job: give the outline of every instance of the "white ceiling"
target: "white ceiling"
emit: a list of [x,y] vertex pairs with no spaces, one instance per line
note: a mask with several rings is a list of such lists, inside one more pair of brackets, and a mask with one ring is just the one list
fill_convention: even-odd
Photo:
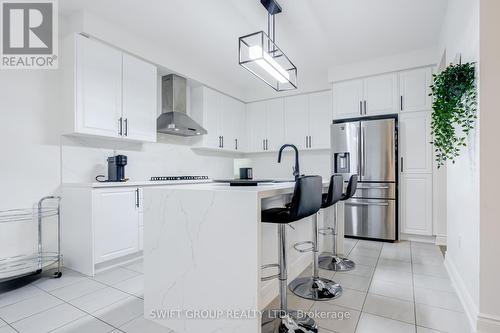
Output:
[[[277,16],[277,44],[298,67],[300,92],[328,89],[327,72],[329,67],[436,46],[447,0],[278,0],[284,11]],[[61,12],[67,13],[82,9],[86,9],[111,22],[123,26],[154,43],[170,44],[172,50],[191,63],[192,68],[218,79],[211,81],[215,88],[246,101],[268,98],[277,95],[274,91],[237,64],[238,37],[267,27],[267,13],[258,0],[65,0],[60,2]]]

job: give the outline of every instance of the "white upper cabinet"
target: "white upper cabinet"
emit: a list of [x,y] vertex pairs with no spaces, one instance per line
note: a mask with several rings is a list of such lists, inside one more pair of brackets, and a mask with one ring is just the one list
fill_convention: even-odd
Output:
[[202,138],[202,147],[230,151],[239,151],[243,148],[246,135],[244,127],[245,119],[245,115],[244,111],[245,105],[239,101],[206,87],[198,87],[193,89],[191,96],[191,103],[192,107],[191,114],[193,118],[201,124],[209,132]]
[[364,97],[363,104],[363,115],[371,115],[397,113],[398,109],[398,95],[397,74],[387,74],[385,75],[380,75],[367,78],[363,80],[363,93]]
[[250,152],[258,152],[265,151],[265,139],[267,135],[266,122],[267,124],[267,117],[266,102],[264,101],[247,104],[246,109],[247,137],[247,150]]
[[285,138],[285,143],[294,145],[299,149],[305,149],[308,145],[308,100],[307,95],[297,95],[284,98],[285,110],[284,114]]
[[265,141],[266,150],[273,151],[277,151],[284,143],[284,102],[282,98],[266,101],[266,121],[265,119],[266,127],[266,143]]
[[334,83],[332,88],[333,98],[333,113],[336,118],[344,118],[355,117],[360,116],[362,112],[363,94],[363,80],[359,79],[360,80],[352,80],[336,83]]
[[123,105],[124,133],[126,137],[138,140],[152,142],[156,141],[157,96],[157,68],[151,64],[131,56],[127,54],[123,54]]
[[401,158],[400,163],[400,170],[405,173],[432,173],[432,150],[430,129],[431,115],[429,112],[414,112],[410,113],[402,113],[399,118],[400,136],[400,154]]
[[157,94],[157,75],[155,66],[120,51],[93,39],[76,34],[63,41],[61,66],[64,115],[65,125],[64,134],[76,134],[93,135],[124,140],[156,142]]
[[[74,76],[76,80],[76,119],[74,131],[78,133],[104,136],[109,137],[119,137],[124,125],[121,121],[122,107],[122,53],[119,51],[94,40],[77,35],[76,42],[76,72]],[[75,112],[75,110],[64,110],[68,112]]]
[[423,111],[430,111],[432,101],[429,95],[432,78],[432,70],[429,66],[425,68],[422,68],[410,70],[399,73],[400,89],[400,108],[402,112]]
[[326,149],[330,148],[330,129],[332,122],[332,95],[331,91],[325,91],[323,92],[313,93],[308,95],[309,100],[308,111],[308,129],[309,137],[308,148],[317,149]]

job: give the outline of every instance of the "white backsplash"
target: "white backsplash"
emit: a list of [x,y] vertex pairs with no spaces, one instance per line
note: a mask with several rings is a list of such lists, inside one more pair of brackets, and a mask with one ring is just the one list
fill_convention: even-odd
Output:
[[107,176],[107,157],[119,154],[127,155],[128,159],[125,169],[125,176],[134,181],[148,180],[152,176],[185,175],[206,175],[212,178],[225,178],[232,177],[233,171],[233,157],[190,149],[200,138],[188,138],[160,135],[157,143],[125,143],[99,139],[78,137],[63,137],[61,147],[62,183],[95,182],[95,176],[100,174]]

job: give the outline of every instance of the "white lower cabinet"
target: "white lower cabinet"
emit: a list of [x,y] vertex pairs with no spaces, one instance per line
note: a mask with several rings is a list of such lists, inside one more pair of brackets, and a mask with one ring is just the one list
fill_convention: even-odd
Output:
[[432,207],[433,203],[432,188],[432,174],[401,174],[401,193],[400,197],[401,217],[402,221],[401,225],[402,229],[401,232],[405,234],[412,234],[426,236],[430,236],[433,234]]
[[95,256],[94,254],[95,263],[99,263],[133,253],[139,250],[138,234],[139,232],[139,208],[137,196],[137,189],[133,188],[114,188],[112,189],[103,189],[94,191],[93,198],[93,203],[94,209],[93,216]]
[[69,185],[64,185],[62,193],[63,200],[62,205],[62,215],[64,223],[62,230],[62,252],[64,256],[65,266],[88,275],[94,275],[96,269],[101,266],[105,267],[108,263],[114,264],[121,259],[125,260],[130,256],[139,255],[142,248],[143,214],[142,201],[142,188],[132,187],[117,187],[95,188],[87,186]]

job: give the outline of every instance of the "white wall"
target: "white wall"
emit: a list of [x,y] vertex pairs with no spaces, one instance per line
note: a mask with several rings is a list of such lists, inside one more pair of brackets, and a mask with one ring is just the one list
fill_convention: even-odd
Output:
[[[474,322],[477,315],[479,300],[479,134],[479,121],[476,130],[471,132],[466,146],[460,153],[455,164],[448,163],[446,168],[447,174],[447,245],[446,262],[464,304],[470,320]],[[436,61],[446,51],[446,63],[455,62],[462,56],[462,62],[473,61],[479,61],[479,4],[477,0],[454,0],[449,2],[440,37],[440,53]]]
[[[126,175],[134,180],[145,180],[152,176],[190,174],[207,175],[213,177],[231,177],[233,170],[232,157],[195,152],[190,148],[194,140],[164,135],[160,135],[158,144],[143,144],[119,143],[97,139],[69,137],[62,137],[58,134],[62,131],[60,122],[62,111],[58,103],[59,70],[4,70],[0,75],[0,210],[30,207],[43,196],[57,193],[61,181],[66,182],[91,182],[97,174],[107,174],[106,158],[118,152],[129,156],[129,164],[126,168]],[[0,258],[23,253],[29,253],[35,250],[35,224],[0,224]],[[68,23],[62,17],[60,21],[63,30],[68,29]]]
[[499,239],[500,235],[500,206],[498,200],[498,190],[500,183],[498,176],[498,171],[500,163],[498,125],[500,121],[500,115],[498,107],[498,95],[500,72],[500,42],[498,36],[500,29],[500,23],[498,19],[500,12],[500,2],[496,0],[480,0],[480,83],[481,87],[480,100],[481,107],[480,126],[481,137],[480,144],[480,249],[480,280],[478,328],[478,332],[500,332],[500,267],[498,263],[500,251]]

